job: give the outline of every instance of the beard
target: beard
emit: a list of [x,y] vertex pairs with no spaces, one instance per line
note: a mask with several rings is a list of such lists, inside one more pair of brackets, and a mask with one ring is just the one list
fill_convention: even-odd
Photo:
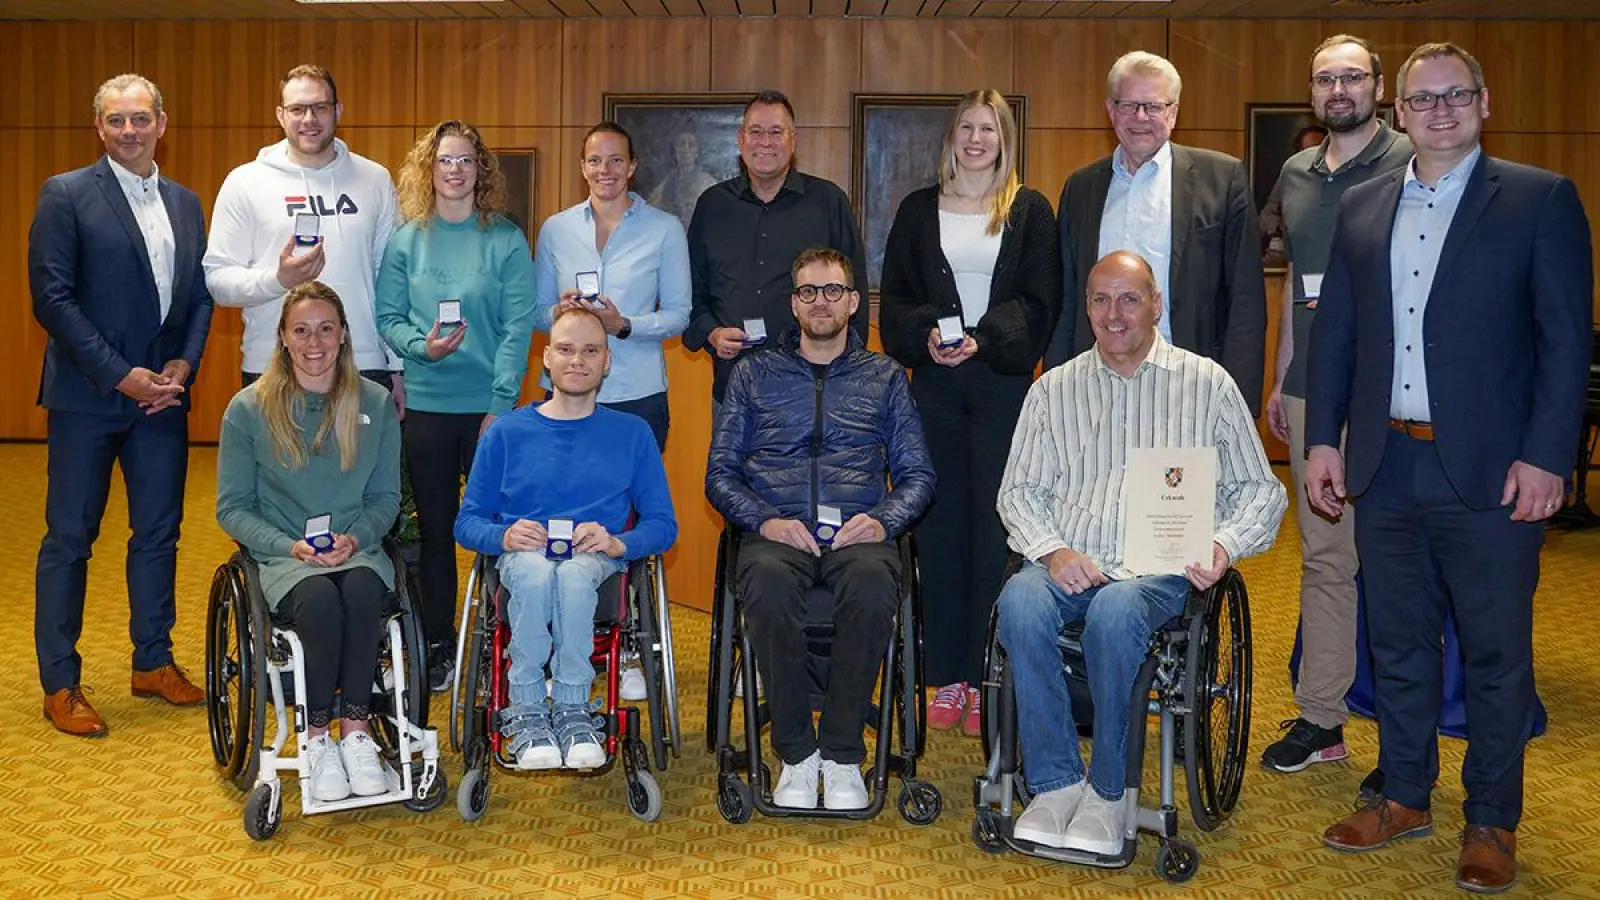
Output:
[[1358,104],[1353,104],[1351,111],[1341,115],[1327,115],[1319,117],[1319,121],[1333,133],[1343,134],[1353,132],[1360,129],[1373,119],[1376,113],[1376,105],[1370,106],[1364,109]]
[[332,126],[324,130],[321,136],[315,139],[296,133],[289,135],[290,141],[297,151],[308,156],[315,156],[327,150],[332,144],[335,138],[335,130]]
[[840,334],[848,325],[848,317],[841,318],[833,316],[819,317],[808,315],[801,318],[799,322],[800,329],[805,336],[813,340],[822,341],[831,340]]

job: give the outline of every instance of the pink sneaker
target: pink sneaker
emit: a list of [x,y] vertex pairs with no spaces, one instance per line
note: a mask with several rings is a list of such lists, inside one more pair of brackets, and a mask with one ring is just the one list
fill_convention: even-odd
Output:
[[928,727],[938,731],[948,730],[957,726],[961,721],[968,699],[969,690],[966,683],[957,683],[940,687],[929,704],[927,718]]
[[969,688],[967,692],[965,713],[961,721],[961,731],[967,737],[978,737],[981,733],[982,726],[981,717],[981,695],[979,690],[975,688]]

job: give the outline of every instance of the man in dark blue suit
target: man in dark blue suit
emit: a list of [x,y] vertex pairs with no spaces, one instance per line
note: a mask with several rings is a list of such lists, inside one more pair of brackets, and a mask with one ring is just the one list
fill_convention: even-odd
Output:
[[[1400,118],[1416,149],[1411,165],[1348,191],[1341,206],[1309,354],[1306,487],[1314,507],[1336,517],[1347,495],[1357,499],[1356,540],[1365,578],[1369,635],[1375,672],[1384,794],[1326,831],[1323,842],[1342,851],[1374,850],[1395,839],[1431,833],[1430,792],[1438,774],[1437,730],[1442,694],[1442,631],[1447,610],[1454,614],[1464,659],[1469,745],[1461,774],[1466,797],[1456,886],[1474,892],[1502,892],[1515,881],[1515,833],[1522,810],[1523,755],[1536,708],[1532,660],[1532,608],[1545,520],[1560,506],[1578,439],[1591,346],[1593,283],[1589,226],[1573,182],[1557,174],[1488,157],[1478,143],[1490,102],[1479,63],[1458,46],[1421,45],[1398,71]],[[1338,452],[1340,430],[1348,422],[1347,461]]]
[[38,400],[48,411],[47,533],[40,548],[36,569],[35,638],[46,715],[60,731],[83,737],[103,737],[108,727],[83,696],[77,641],[82,632],[87,566],[108,498],[113,464],[122,465],[132,534],[127,553],[133,693],[181,705],[199,704],[205,697],[173,663],[170,634],[175,621],[174,578],[187,463],[187,389],[198,367],[213,310],[201,265],[206,230],[196,194],[160,176],[153,157],[167,122],[158,88],[137,74],[109,79],[95,95],[95,123],[107,154],[93,165],[50,178],[42,188],[29,236],[29,276],[35,317],[49,334]]

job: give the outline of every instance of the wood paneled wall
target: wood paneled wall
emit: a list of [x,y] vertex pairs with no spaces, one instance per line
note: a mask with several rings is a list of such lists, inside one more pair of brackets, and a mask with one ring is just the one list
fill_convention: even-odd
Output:
[[[27,232],[39,186],[48,175],[93,162],[101,148],[91,126],[91,95],[102,79],[135,70],[162,86],[171,121],[158,158],[164,172],[195,190],[208,208],[227,172],[279,137],[272,116],[279,75],[294,64],[316,60],[334,71],[345,110],[340,134],[358,152],[394,168],[420,131],[447,117],[472,121],[497,145],[539,149],[537,215],[541,218],[583,199],[576,142],[599,117],[604,92],[786,90],[797,107],[803,168],[850,188],[852,92],[959,92],[983,85],[1029,95],[1028,182],[1054,199],[1069,172],[1108,153],[1114,144],[1102,107],[1105,72],[1121,52],[1143,48],[1172,58],[1185,80],[1177,140],[1242,156],[1246,102],[1305,102],[1306,58],[1321,38],[1342,30],[1362,35],[1378,46],[1390,73],[1420,41],[1451,39],[1473,50],[1484,63],[1492,93],[1488,146],[1496,154],[1565,172],[1576,180],[1590,211],[1600,211],[1600,109],[1587,92],[1600,70],[1589,49],[1600,44],[1600,22],[1134,20],[1012,21],[818,18],[806,19],[673,18],[648,20],[1,23],[0,107],[0,188],[0,302],[21,336],[21,349],[0,360],[8,390],[0,398],[0,438],[42,438],[46,419],[33,403],[45,338],[30,316],[26,270]],[[668,353],[674,420],[667,461],[682,532],[669,566],[673,598],[700,606],[708,600],[717,519],[703,500],[702,481],[709,434],[709,364],[674,343]],[[235,310],[218,310],[197,391],[193,437],[214,440],[223,408],[237,384],[241,321]]]

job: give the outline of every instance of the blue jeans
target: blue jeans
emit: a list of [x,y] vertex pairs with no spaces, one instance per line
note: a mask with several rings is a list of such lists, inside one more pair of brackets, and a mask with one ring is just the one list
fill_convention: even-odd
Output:
[[547,558],[542,551],[505,553],[498,562],[502,582],[510,594],[507,611],[511,634],[508,679],[511,705],[518,706],[542,704],[546,697],[544,666],[550,660],[555,703],[571,705],[587,703],[595,673],[591,660],[592,640],[598,588],[607,578],[623,569],[623,561],[595,553],[576,553],[570,560],[558,561]]
[[998,637],[1007,652],[1017,700],[1020,745],[1027,785],[1036,794],[1082,782],[1084,771],[1057,637],[1066,624],[1084,621],[1082,644],[1088,681],[1094,702],[1093,751],[1090,781],[1096,792],[1108,801],[1122,798],[1126,784],[1126,751],[1132,687],[1155,630],[1182,611],[1191,586],[1182,575],[1152,576],[1114,582],[1071,596],[1052,581],[1046,568],[1030,561],[1006,583],[999,597]]

